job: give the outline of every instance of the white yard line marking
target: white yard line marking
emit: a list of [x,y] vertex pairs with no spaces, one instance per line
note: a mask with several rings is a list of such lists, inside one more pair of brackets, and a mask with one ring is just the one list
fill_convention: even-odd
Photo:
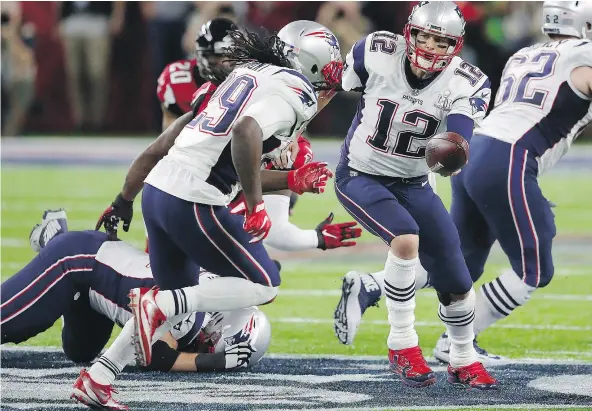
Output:
[[[334,290],[321,290],[299,289],[279,289],[279,296],[294,297],[336,297],[341,295],[341,290],[336,289]],[[561,294],[554,294],[534,293],[531,299],[546,300],[575,301],[592,301],[592,295]],[[421,290],[419,298],[428,298],[437,299],[437,296],[435,292],[428,290]]]
[[[592,331],[592,326],[586,326],[550,325],[520,324],[493,324],[494,328],[514,329],[533,330],[573,331]],[[294,317],[270,317],[270,322],[273,323],[314,324],[333,324],[333,320],[329,319]],[[440,322],[420,321],[416,321],[414,325],[422,327],[436,327],[440,328],[444,325]],[[366,320],[365,324],[383,325],[387,325],[389,324],[387,320]]]

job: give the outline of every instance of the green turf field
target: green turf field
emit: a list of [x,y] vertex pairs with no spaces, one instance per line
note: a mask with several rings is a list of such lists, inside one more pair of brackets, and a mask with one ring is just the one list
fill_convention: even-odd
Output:
[[[543,178],[541,182],[545,195],[559,205],[555,210],[558,235],[554,248],[556,271],[555,279],[548,287],[536,293],[528,305],[480,337],[481,345],[493,352],[513,358],[571,358],[592,361],[592,253],[592,213],[589,207],[592,189],[588,178],[555,173]],[[385,355],[385,341],[388,331],[385,306],[369,309],[353,347],[342,346],[334,337],[332,327],[332,312],[339,298],[340,278],[349,269],[376,271],[383,265],[386,252],[384,245],[364,231],[361,247],[333,252],[279,253],[283,266],[283,282],[279,296],[274,303],[264,308],[273,325],[273,338],[270,352],[283,353]],[[125,168],[16,166],[2,168],[2,280],[6,279],[28,262],[34,255],[28,244],[28,236],[32,226],[40,220],[43,209],[63,207],[68,211],[71,230],[93,229],[97,218],[118,192],[125,172]],[[336,201],[333,190],[329,189],[324,195],[303,195],[297,205],[292,221],[304,228],[312,228],[332,210],[336,215],[335,220],[343,221],[350,218]],[[416,316],[421,346],[429,354],[442,328],[436,314],[437,298],[432,290],[419,292]],[[121,233],[122,238],[142,248],[144,234],[138,200],[130,233]],[[31,340],[26,344],[56,346],[60,344],[59,327],[57,323],[53,328]],[[497,249],[488,265],[485,279],[490,279],[507,266],[505,258]],[[449,204],[449,189],[447,180],[441,179],[438,188],[445,202]]]

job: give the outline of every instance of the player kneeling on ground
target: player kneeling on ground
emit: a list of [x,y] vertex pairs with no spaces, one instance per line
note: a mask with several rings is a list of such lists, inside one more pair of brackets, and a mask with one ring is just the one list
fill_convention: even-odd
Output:
[[[1,284],[1,343],[21,343],[47,330],[62,316],[63,321],[62,334],[62,347],[67,358],[76,363],[89,363],[98,356],[110,338],[114,324],[122,326],[132,317],[127,305],[129,288],[154,286],[149,266],[148,256],[122,241],[111,241],[107,234],[94,231],[68,231],[66,214],[64,210],[45,211],[41,224],[36,225],[30,235],[31,247],[40,253],[26,266]],[[214,313],[192,313],[173,326],[155,345],[153,361],[148,369],[162,371],[207,371],[231,369],[255,364],[264,354],[270,342],[270,325],[264,313],[252,307],[234,311]],[[101,358],[104,370],[123,369],[125,363],[116,364]],[[201,281],[208,281],[211,276],[202,276]],[[93,376],[101,382],[101,374]]]

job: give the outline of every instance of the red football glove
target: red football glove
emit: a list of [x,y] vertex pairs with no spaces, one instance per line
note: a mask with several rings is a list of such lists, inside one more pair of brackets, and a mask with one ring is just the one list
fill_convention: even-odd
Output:
[[343,241],[348,239],[359,238],[362,233],[362,228],[354,228],[357,224],[355,221],[343,223],[331,224],[334,216],[331,212],[329,216],[316,227],[319,243],[318,248],[323,249],[321,250],[332,249],[342,247],[349,247],[357,245],[355,241]]
[[302,194],[305,192],[309,192],[319,194],[324,192],[328,178],[333,177],[333,173],[326,167],[328,163],[320,162],[314,162],[305,165],[298,169],[290,171],[288,174],[288,188],[292,191],[298,194]]
[[239,214],[245,216],[243,227],[245,231],[255,237],[248,242],[253,243],[258,242],[266,238],[269,233],[271,226],[271,220],[266,212],[263,200],[255,205],[253,212],[249,212],[245,201],[241,201],[229,211],[233,214]]

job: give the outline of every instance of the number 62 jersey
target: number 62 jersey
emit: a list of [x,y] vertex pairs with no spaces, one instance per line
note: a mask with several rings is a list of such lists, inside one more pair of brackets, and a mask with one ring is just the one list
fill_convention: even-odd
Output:
[[550,168],[568,151],[572,143],[592,120],[592,99],[571,86],[571,74],[574,68],[583,66],[592,67],[592,40],[571,39],[541,43],[521,49],[508,60],[503,73],[500,88],[496,95],[494,108],[475,133],[481,134],[523,147],[536,156],[539,165],[538,170],[539,175]]
[[425,160],[425,148],[430,138],[439,133],[446,131],[448,115],[459,114],[472,118],[475,124],[479,123],[486,114],[491,94],[489,79],[478,68],[455,56],[446,69],[427,80],[419,81],[411,72],[406,53],[406,43],[404,37],[385,31],[380,31],[371,34],[357,42],[347,56],[342,81],[343,90],[363,91],[357,111],[342,148],[342,161],[347,161],[351,168],[372,175],[407,178],[425,175],[430,171]]

